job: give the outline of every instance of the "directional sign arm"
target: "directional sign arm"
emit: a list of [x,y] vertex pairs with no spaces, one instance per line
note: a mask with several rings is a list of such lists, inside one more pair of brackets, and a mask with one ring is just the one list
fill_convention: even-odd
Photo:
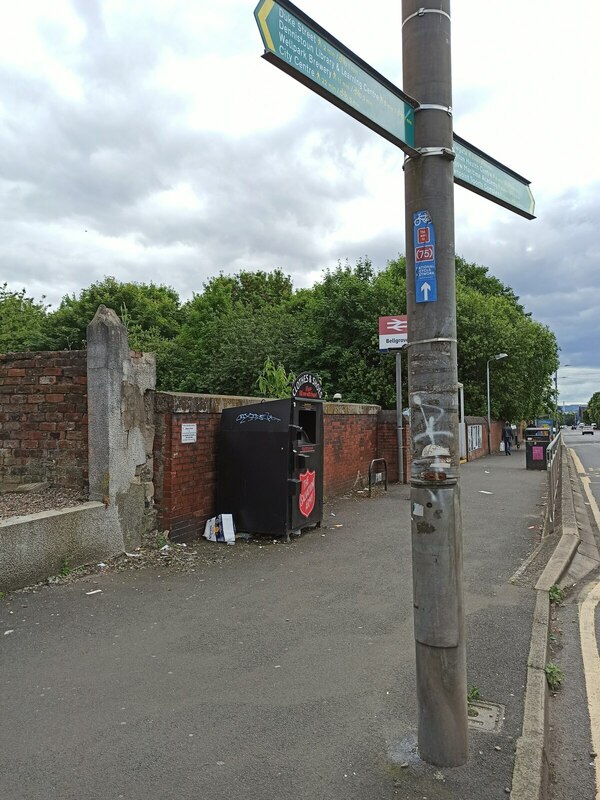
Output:
[[535,202],[530,187],[529,181],[500,162],[485,153],[456,134],[454,134],[454,148],[455,152],[454,169],[454,182],[528,219],[534,219]]
[[414,147],[414,109],[419,104],[346,47],[288,0],[260,0],[254,13],[265,48],[264,58],[327,100],[411,155],[418,154]]

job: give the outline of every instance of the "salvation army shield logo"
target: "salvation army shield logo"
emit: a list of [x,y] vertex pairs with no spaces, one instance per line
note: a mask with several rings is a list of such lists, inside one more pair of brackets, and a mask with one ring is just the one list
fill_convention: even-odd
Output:
[[301,490],[299,496],[299,508],[300,512],[304,517],[308,518],[313,510],[315,505],[316,494],[315,485],[315,470],[311,471],[307,469],[305,472],[300,474],[299,477],[301,484]]

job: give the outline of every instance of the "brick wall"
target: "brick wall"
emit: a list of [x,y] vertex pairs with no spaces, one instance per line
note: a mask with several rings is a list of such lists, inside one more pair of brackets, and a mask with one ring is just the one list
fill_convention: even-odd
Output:
[[[378,455],[386,459],[388,471],[388,480],[392,482],[398,482],[398,458],[396,410],[380,410],[378,414]],[[408,482],[407,478],[410,472],[411,456],[410,428],[406,419],[403,419],[403,439],[404,483]]]
[[491,449],[492,453],[499,452],[502,439],[502,433],[504,425],[502,421],[491,420]]
[[6,483],[44,481],[57,485],[84,489],[87,483],[87,404],[86,351],[63,351],[57,352],[25,352],[0,355],[0,480]]
[[[162,530],[170,530],[173,539],[189,539],[202,533],[205,521],[214,514],[216,482],[216,440],[222,406],[211,396],[170,393],[155,393],[154,486],[154,499],[158,514],[159,526]],[[192,443],[182,443],[182,424],[197,424],[197,440]],[[230,405],[240,404],[240,398],[236,398]]]
[[351,407],[347,404],[325,404],[324,423],[324,497],[336,496],[350,490],[355,487],[362,488],[368,485],[368,475],[369,465],[372,459],[378,457],[378,432],[377,427],[379,406],[357,406],[358,413],[350,413]]
[[[205,521],[215,514],[217,436],[222,409],[258,402],[256,398],[229,397],[172,393],[155,393],[154,489],[160,528],[170,530],[174,539],[189,539],[202,533]],[[333,496],[352,489],[355,485],[366,486],[370,461],[379,455],[378,406],[341,404],[324,404],[324,496]],[[182,425],[196,423],[196,442],[186,443],[181,442]]]

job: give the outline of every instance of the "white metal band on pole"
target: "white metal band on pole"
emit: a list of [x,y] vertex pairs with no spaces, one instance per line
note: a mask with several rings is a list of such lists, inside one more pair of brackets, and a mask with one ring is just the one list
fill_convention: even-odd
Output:
[[424,110],[437,110],[442,111],[450,116],[453,116],[453,111],[451,106],[444,106],[444,105],[429,103],[431,104],[421,104],[413,109],[414,113]]
[[454,149],[446,147],[424,147],[420,148],[415,148],[415,154],[406,154],[403,163],[403,171],[405,168],[407,163],[412,159],[418,159],[430,156],[437,156],[449,160],[455,160],[456,156]]
[[436,337],[438,338],[433,338],[417,340],[406,343],[406,347],[410,347],[419,344],[443,342],[457,343],[457,338],[440,337]]
[[432,13],[439,14],[446,17],[449,21],[451,19],[450,15],[444,11],[440,9],[436,9],[420,8],[418,11],[408,16],[402,23],[402,29],[409,20],[417,17],[421,17],[427,14]]

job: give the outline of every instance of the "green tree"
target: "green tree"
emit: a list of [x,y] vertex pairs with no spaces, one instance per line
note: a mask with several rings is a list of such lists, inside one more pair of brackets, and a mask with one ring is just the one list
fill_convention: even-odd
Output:
[[307,301],[306,331],[303,354],[306,367],[318,373],[329,396],[339,392],[347,402],[374,402],[389,408],[395,401],[395,359],[378,351],[378,316],[404,313],[406,308],[405,289],[405,268],[403,259],[390,262],[385,270],[377,272],[366,257],[353,266],[340,264],[333,270],[327,271],[322,281],[314,286]]
[[531,319],[513,298],[502,292],[495,295],[467,287],[459,280],[457,286],[457,315],[459,380],[465,385],[465,409],[467,414],[485,415],[487,407],[486,394],[486,361],[498,353],[505,352],[510,356],[502,361],[492,361],[490,366],[491,416],[497,419],[519,420],[532,418],[543,412],[548,412],[553,406],[552,376],[558,364],[558,350],[555,337],[547,327]]
[[43,331],[46,320],[47,306],[42,302],[37,302],[30,297],[26,297],[26,289],[14,291],[9,289],[5,282],[0,288],[0,353],[16,352],[26,350],[35,350],[43,347]]
[[178,376],[175,388],[185,391],[249,395],[255,395],[257,377],[269,356],[275,363],[286,363],[292,370],[297,369],[303,338],[303,319],[306,296],[305,290],[294,293],[290,278],[279,271],[272,273],[244,271],[234,276],[220,275],[206,283],[201,294],[196,295],[184,307],[185,320],[176,343],[188,356],[185,367]]
[[587,405],[587,415],[589,423],[595,423],[600,426],[600,392],[595,392],[590,399]]
[[558,365],[558,347],[553,333],[545,326],[531,319],[512,290],[488,272],[488,268],[456,258],[458,355],[459,380],[465,385],[465,409],[468,414],[484,415],[486,411],[486,361],[501,352],[509,353],[509,359],[491,362],[490,383],[492,388],[490,405],[492,418],[514,420],[529,419],[551,410],[554,406],[552,376]]
[[73,294],[64,297],[57,310],[47,316],[46,338],[49,349],[77,349],[85,347],[87,325],[91,322],[99,305],[103,304],[112,309],[123,318],[134,339],[139,334],[153,332],[154,337],[168,340],[176,336],[181,326],[182,316],[179,297],[176,291],[169,286],[118,281],[113,277],[107,277],[80,291],[78,298]]

